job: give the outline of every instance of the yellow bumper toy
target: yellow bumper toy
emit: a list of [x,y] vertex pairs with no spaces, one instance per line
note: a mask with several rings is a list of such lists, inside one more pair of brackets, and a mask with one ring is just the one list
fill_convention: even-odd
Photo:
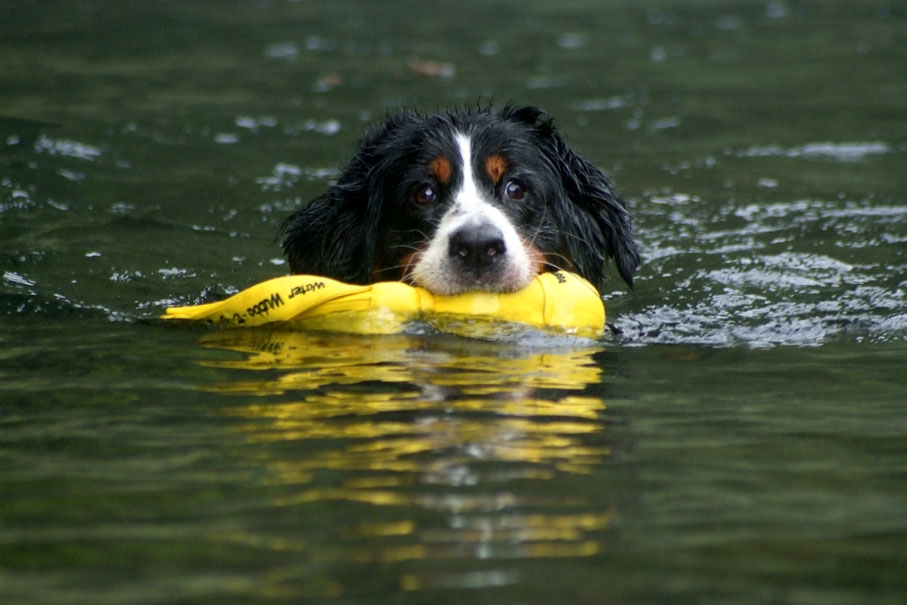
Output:
[[559,271],[537,275],[525,289],[512,293],[471,292],[453,296],[434,295],[425,289],[398,282],[381,282],[368,285],[349,284],[323,277],[307,275],[291,275],[271,279],[252,286],[223,301],[193,306],[168,308],[162,317],[166,319],[199,320],[235,326],[259,326],[276,322],[291,322],[301,328],[364,334],[388,334],[401,332],[406,323],[416,320],[426,321],[442,331],[462,333],[464,324],[474,319],[521,324],[587,337],[600,337],[605,327],[605,308],[597,290],[585,280],[575,274]]

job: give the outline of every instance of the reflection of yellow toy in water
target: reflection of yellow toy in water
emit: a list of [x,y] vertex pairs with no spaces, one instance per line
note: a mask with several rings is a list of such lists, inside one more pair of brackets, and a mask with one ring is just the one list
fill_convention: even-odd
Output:
[[233,379],[216,390],[259,395],[274,395],[335,385],[347,385],[366,382],[392,384],[406,383],[423,385],[429,389],[454,388],[471,396],[498,396],[505,393],[510,400],[535,389],[580,390],[601,380],[601,370],[589,357],[598,347],[555,349],[536,351],[515,345],[453,340],[439,341],[407,335],[372,337],[355,335],[310,333],[290,330],[232,330],[206,333],[201,342],[206,347],[235,351],[244,355],[243,359],[206,362],[206,366],[243,370],[281,370],[278,376],[255,377],[248,381]]
[[525,324],[588,337],[600,336],[604,329],[605,309],[598,292],[586,281],[576,275],[564,272],[539,274],[525,289],[512,293],[472,292],[454,296],[437,296],[424,289],[397,282],[384,282],[367,285],[352,285],[317,276],[295,275],[275,278],[255,285],[223,301],[195,306],[168,308],[163,318],[201,320],[244,326],[257,326],[275,322],[292,322],[304,328],[367,334],[397,334],[409,320],[428,321],[443,331],[462,332],[462,320],[479,319]]
[[[405,459],[416,443],[427,450],[469,442],[481,444],[498,461],[531,461],[573,471],[598,461],[607,451],[581,443],[582,436],[600,432],[603,401],[582,391],[601,380],[601,370],[591,357],[599,348],[531,351],[514,345],[455,339],[442,340],[408,335],[381,336],[379,346],[372,346],[372,336],[314,333],[286,330],[234,330],[207,333],[202,340],[204,346],[243,353],[243,359],[210,361],[205,366],[234,370],[253,370],[245,381],[237,377],[211,388],[217,392],[261,397],[257,402],[233,409],[232,415],[271,420],[272,426],[256,425],[262,439],[294,439],[331,436],[334,417],[344,419],[336,437],[378,438],[386,434],[417,433],[396,443],[402,448],[398,455]],[[427,424],[401,424],[398,418],[384,419],[383,414],[439,410],[446,409],[457,412],[455,417],[442,416]],[[285,395],[301,395],[303,400],[286,402]],[[281,403],[269,402],[272,396],[281,396]],[[381,384],[381,388],[357,386]]]
[[[208,389],[221,394],[217,407],[267,471],[266,480],[279,495],[278,506],[304,507],[337,501],[357,512],[340,531],[364,560],[388,562],[422,559],[450,561],[454,553],[479,551],[507,558],[583,557],[597,554],[612,512],[601,492],[545,500],[563,489],[564,476],[594,472],[612,453],[602,383],[611,379],[602,372],[601,347],[591,340],[564,346],[564,340],[544,338],[537,349],[530,344],[411,334],[375,336],[302,331],[276,325],[262,329],[205,331],[200,337],[201,346],[218,351],[202,363],[225,378]],[[421,576],[409,575],[406,585],[417,586]],[[439,532],[440,520],[447,519],[449,528]]]

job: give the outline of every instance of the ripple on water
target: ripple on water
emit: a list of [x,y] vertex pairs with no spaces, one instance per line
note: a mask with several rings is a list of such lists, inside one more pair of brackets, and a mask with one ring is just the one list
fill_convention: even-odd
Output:
[[889,145],[880,141],[870,142],[851,142],[845,143],[823,142],[813,142],[797,147],[787,148],[775,145],[759,147],[751,147],[736,153],[740,157],[760,157],[773,156],[793,158],[824,159],[842,161],[859,161],[870,155],[888,154],[891,150]]
[[[642,208],[643,218],[655,227],[643,232],[645,258],[636,294],[621,302],[628,306],[613,318],[627,344],[705,344],[719,346],[745,345],[757,347],[782,345],[813,346],[835,339],[886,341],[907,339],[907,264],[902,243],[907,240],[907,206],[880,204],[872,200],[798,200],[760,204],[735,201],[714,205],[693,195],[661,192]],[[883,153],[882,147],[867,144],[864,153]],[[841,155],[853,155],[849,146],[837,148]]]

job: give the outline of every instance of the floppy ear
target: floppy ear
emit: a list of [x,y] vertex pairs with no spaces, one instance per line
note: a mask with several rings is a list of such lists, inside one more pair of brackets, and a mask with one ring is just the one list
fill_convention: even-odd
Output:
[[575,248],[573,258],[586,258],[594,265],[587,268],[601,283],[604,263],[609,258],[614,259],[619,273],[626,283],[632,287],[634,274],[640,263],[639,251],[633,238],[629,215],[620,196],[601,170],[578,155],[555,133],[559,169],[569,198],[577,208],[577,212],[567,213],[561,218],[567,221],[566,232],[577,234],[592,241],[583,241],[574,237],[567,244]]
[[366,134],[360,142],[359,150],[346,167],[337,183],[329,188],[326,192],[286,219],[281,227],[282,247],[288,258],[291,272],[326,276],[343,281],[361,284],[371,284],[376,257],[379,218],[385,192],[380,189],[384,176],[391,168],[389,160],[398,151],[394,133],[417,118],[409,112],[400,112]]
[[371,218],[367,183],[365,179],[350,178],[349,172],[326,192],[287,218],[281,227],[282,247],[288,259],[291,272],[325,276],[347,282],[365,284],[369,283],[374,245],[376,221]]
[[508,109],[511,116],[535,128],[540,137],[542,150],[559,175],[572,207],[555,213],[553,217],[560,232],[566,234],[565,244],[569,258],[575,261],[578,272],[597,286],[604,280],[604,263],[612,257],[621,276],[632,288],[633,276],[640,263],[639,251],[633,238],[629,215],[619,194],[601,170],[578,155],[564,140],[544,112],[534,107]]

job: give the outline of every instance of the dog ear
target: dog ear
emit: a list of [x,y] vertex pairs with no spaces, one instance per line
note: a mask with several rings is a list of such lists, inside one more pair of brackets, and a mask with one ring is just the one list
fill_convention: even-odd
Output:
[[[603,276],[603,264],[609,258],[614,259],[619,273],[626,283],[632,287],[634,274],[640,263],[638,247],[633,237],[629,214],[619,194],[601,170],[575,153],[559,136],[555,135],[557,139],[559,166],[563,182],[569,198],[581,212],[565,213],[567,233],[579,233],[582,237],[592,239],[591,243],[572,237],[568,245],[576,247],[574,258],[589,258],[594,265],[590,270],[597,269],[600,281]],[[605,257],[594,251],[605,250]]]
[[367,185],[364,179],[351,178],[348,172],[337,184],[333,185],[323,194],[287,218],[281,227],[282,247],[288,259],[291,272],[324,276],[352,283],[369,284],[375,235],[374,230],[375,220],[371,220]]
[[416,118],[414,113],[403,111],[388,118],[379,126],[366,133],[360,142],[358,152],[345,168],[337,183],[331,186],[326,192],[286,219],[281,228],[279,237],[283,236],[282,247],[288,258],[291,272],[321,275],[353,283],[371,284],[376,257],[379,218],[384,193],[381,189],[384,176],[392,169],[388,161],[398,151],[395,133]]
[[567,235],[566,244],[569,259],[574,259],[581,274],[599,287],[604,278],[604,264],[609,259],[613,259],[622,278],[632,287],[634,274],[640,263],[639,251],[633,237],[629,214],[615,188],[600,169],[577,154],[564,140],[545,113],[534,108],[515,109],[515,115],[528,118],[540,136],[541,146],[549,161],[558,172],[572,208],[562,212],[556,212],[554,218],[561,232]]

